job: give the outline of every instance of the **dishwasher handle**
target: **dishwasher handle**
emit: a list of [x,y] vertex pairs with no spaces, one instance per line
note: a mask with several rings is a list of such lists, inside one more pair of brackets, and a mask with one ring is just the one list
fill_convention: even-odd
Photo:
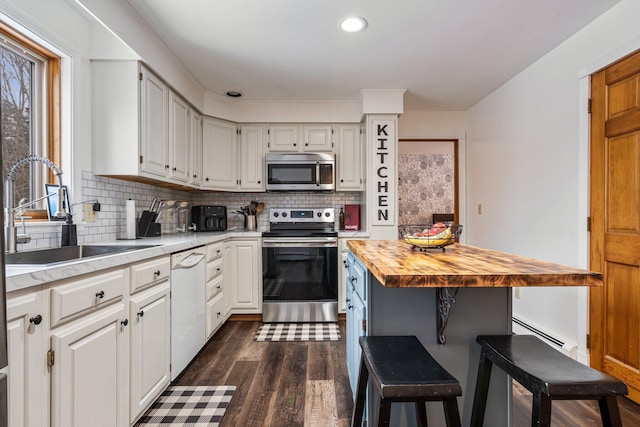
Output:
[[196,252],[194,252],[188,256],[183,259],[179,262],[172,266],[172,269],[185,269],[192,268],[205,258],[205,254]]

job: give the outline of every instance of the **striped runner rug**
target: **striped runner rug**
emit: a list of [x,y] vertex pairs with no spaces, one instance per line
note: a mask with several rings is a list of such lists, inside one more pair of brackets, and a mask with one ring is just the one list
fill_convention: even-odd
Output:
[[171,386],[164,391],[145,414],[141,417],[135,426],[153,427],[157,426],[180,425],[196,427],[219,426],[236,388],[235,386]]
[[338,323],[264,323],[259,329],[254,339],[256,341],[337,341],[341,340]]

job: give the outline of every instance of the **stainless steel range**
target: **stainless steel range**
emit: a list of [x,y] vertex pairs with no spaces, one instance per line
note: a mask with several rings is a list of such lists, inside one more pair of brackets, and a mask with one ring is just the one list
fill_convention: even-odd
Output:
[[333,208],[273,208],[269,210],[270,230],[263,233],[263,322],[337,322],[338,312],[338,262],[337,233],[334,226],[335,212]]

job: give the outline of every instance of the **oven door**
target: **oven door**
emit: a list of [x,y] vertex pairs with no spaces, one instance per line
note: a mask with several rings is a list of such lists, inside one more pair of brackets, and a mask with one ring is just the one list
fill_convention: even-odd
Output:
[[264,238],[262,251],[263,261],[263,322],[278,321],[302,322],[307,321],[336,321],[338,296],[337,241],[335,237],[301,239],[297,238]]

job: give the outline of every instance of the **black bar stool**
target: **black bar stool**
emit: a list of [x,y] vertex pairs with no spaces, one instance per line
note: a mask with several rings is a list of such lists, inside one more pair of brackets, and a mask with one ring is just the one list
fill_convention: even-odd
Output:
[[482,346],[471,420],[471,427],[483,426],[483,422],[492,366],[494,364],[533,393],[532,426],[549,427],[551,422],[551,400],[598,400],[603,426],[608,427],[622,427],[617,399],[618,395],[628,394],[627,386],[622,381],[584,365],[560,353],[535,336],[529,335],[497,335],[495,336],[478,336],[476,341]]
[[427,427],[426,408],[426,401],[442,401],[448,427],[461,427],[456,397],[462,395],[462,389],[457,380],[435,361],[415,336],[366,336],[359,339],[362,355],[351,427],[361,426],[365,402],[367,383],[370,376],[380,397],[378,426],[389,426],[391,402],[414,402],[419,427]]

